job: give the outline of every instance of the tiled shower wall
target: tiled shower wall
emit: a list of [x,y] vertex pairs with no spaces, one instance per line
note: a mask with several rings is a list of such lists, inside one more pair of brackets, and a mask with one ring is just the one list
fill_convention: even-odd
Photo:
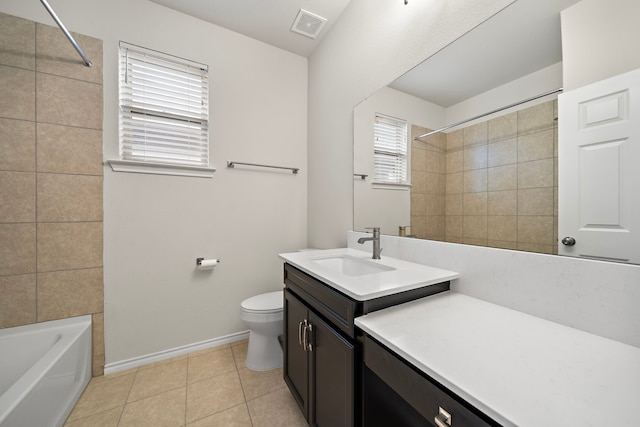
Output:
[[73,48],[58,28],[0,13],[0,327],[5,328],[88,314],[93,316],[93,375],[102,375],[104,367],[103,312],[103,263],[102,250],[103,234],[102,183],[102,41],[81,35],[74,36],[94,65],[90,68],[84,66]]
[[[413,193],[415,189],[426,188],[420,177],[427,172],[416,171],[412,165],[412,179],[418,177],[412,189],[412,229],[418,237],[461,243],[546,253],[557,253],[557,101],[551,101],[446,134],[444,164],[437,167],[439,171],[445,171],[443,204],[439,194],[443,179],[439,175],[432,187],[437,189],[435,193],[426,192],[424,199]],[[444,239],[430,233],[430,228],[422,226],[427,213],[440,210],[444,206],[445,228]],[[425,151],[430,147],[438,147],[432,153],[433,158],[439,158],[440,142],[434,143],[427,139],[428,143],[421,143]],[[432,207],[421,213],[424,205]]]

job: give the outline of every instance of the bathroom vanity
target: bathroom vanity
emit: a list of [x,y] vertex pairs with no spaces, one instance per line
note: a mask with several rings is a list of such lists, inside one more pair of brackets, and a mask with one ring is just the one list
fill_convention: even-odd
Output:
[[284,379],[310,425],[335,427],[361,425],[362,338],[354,323],[355,317],[449,290],[449,280],[458,277],[457,273],[389,258],[373,261],[369,253],[350,249],[333,250],[283,254],[285,291],[284,312]]

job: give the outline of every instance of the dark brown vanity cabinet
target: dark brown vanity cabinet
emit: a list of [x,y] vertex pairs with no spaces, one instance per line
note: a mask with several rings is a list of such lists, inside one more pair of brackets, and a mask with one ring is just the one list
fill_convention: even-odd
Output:
[[354,323],[354,317],[450,289],[448,281],[418,289],[364,301],[357,301],[349,297],[289,264],[284,265],[285,294],[284,301],[284,379],[310,426],[327,427],[349,427],[362,425],[361,414],[362,347]]

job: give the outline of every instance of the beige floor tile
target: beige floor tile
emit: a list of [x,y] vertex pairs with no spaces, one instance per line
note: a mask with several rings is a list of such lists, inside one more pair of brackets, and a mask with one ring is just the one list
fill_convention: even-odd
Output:
[[212,347],[206,348],[202,350],[195,351],[188,354],[189,357],[193,357],[208,353],[213,351],[217,351],[227,349],[231,347],[231,345],[229,344],[221,344],[223,345],[219,345]]
[[117,427],[124,407],[118,407],[113,409],[73,421],[67,422],[63,427]]
[[126,374],[114,378],[108,377],[100,377],[96,380],[91,380],[69,417],[69,421],[72,421],[112,409],[124,406],[135,376],[134,374]]
[[282,368],[273,369],[268,371],[254,371],[247,368],[240,368],[238,371],[246,400],[248,401],[282,388],[284,388],[286,385],[283,379],[283,373]]
[[275,426],[282,427],[306,427],[307,424],[299,408],[295,402],[288,389],[281,389],[248,402],[247,403],[252,421],[254,427],[271,427]]
[[131,403],[127,404],[124,408],[124,410],[118,427],[179,427],[185,425],[185,399],[186,387],[182,387]]
[[139,367],[138,369],[141,370],[156,368],[156,367],[174,363],[175,362],[180,361],[187,360],[189,356],[188,354],[187,354],[179,356],[147,364]]
[[215,414],[186,425],[188,427],[252,427],[251,421],[246,404],[244,403]]
[[175,361],[171,363],[163,364],[147,369],[140,369],[137,373],[127,401],[132,402],[178,388],[186,386],[188,359],[184,359]]
[[189,356],[188,373],[188,382],[192,383],[206,379],[229,372],[236,370],[231,347],[227,346],[224,348],[219,348]]
[[234,371],[205,380],[189,384],[187,388],[187,422],[191,422],[208,416],[240,404],[244,402],[244,396],[242,390],[238,373]]
[[245,363],[248,345],[248,340],[242,340],[237,345],[233,345],[232,348],[233,353],[237,368],[242,368],[247,367]]

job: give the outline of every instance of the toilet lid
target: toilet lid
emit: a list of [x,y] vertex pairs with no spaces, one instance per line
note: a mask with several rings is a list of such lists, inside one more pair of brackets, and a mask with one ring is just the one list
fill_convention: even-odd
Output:
[[244,300],[241,304],[242,309],[256,312],[258,311],[262,312],[279,311],[283,309],[283,291],[275,291],[254,296]]

